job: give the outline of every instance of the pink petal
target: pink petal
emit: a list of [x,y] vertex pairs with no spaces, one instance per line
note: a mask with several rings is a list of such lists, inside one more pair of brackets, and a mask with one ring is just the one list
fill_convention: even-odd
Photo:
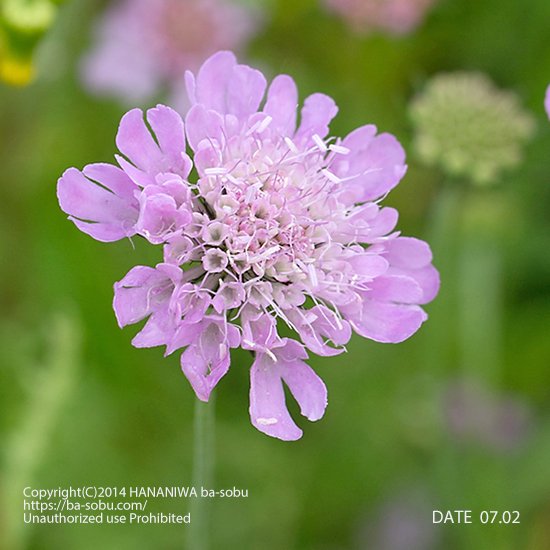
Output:
[[264,352],[276,346],[280,345],[281,340],[277,332],[276,320],[270,315],[261,313],[257,316],[250,318],[246,315],[248,310],[244,310],[241,315],[242,323],[242,348],[259,352]]
[[137,108],[129,111],[122,117],[116,139],[117,148],[138,168],[147,173],[152,173],[162,162],[162,154],[160,149],[145,124],[142,110]]
[[176,323],[174,317],[169,311],[167,305],[153,312],[142,329],[132,340],[132,346],[139,348],[146,348],[167,345],[176,329]]
[[252,424],[260,431],[270,436],[286,441],[298,440],[302,435],[302,430],[298,428],[292,419],[287,409],[281,376],[273,360],[265,354],[258,353],[250,371],[251,382],[250,391],[250,415]]
[[186,117],[186,127],[187,137],[190,145],[194,151],[198,151],[200,143],[204,140],[214,140],[219,143],[222,143],[224,139],[223,129],[224,125],[222,117],[216,112],[212,110],[208,110],[202,105],[198,104],[191,108]]
[[107,163],[96,163],[85,166],[83,172],[86,177],[99,183],[119,196],[127,199],[133,202],[135,191],[138,189],[135,183],[127,176],[125,172],[118,167]]
[[437,296],[440,286],[440,278],[438,270],[432,265],[430,264],[419,269],[407,269],[397,268],[390,266],[388,271],[388,275],[403,275],[414,280],[422,291],[422,297],[415,302],[418,304],[425,304],[430,302]]
[[241,120],[256,112],[264,95],[266,86],[266,79],[260,71],[244,65],[237,65],[233,70],[227,91],[226,105],[226,109],[225,113],[234,115]]
[[145,266],[136,266],[129,271],[123,279],[114,285],[114,297],[113,306],[118,323],[121,328],[127,325],[135,323],[141,320],[151,313],[156,305],[151,296],[151,289],[163,283],[166,277],[153,268]]
[[[191,170],[191,161],[185,153],[185,138],[183,122],[179,114],[168,107],[159,105],[154,109],[150,109],[147,113],[147,118],[153,133],[146,126],[142,110],[134,109],[125,114],[121,120],[116,139],[116,143],[118,148],[136,168],[150,176],[154,176],[163,172],[173,172],[185,179]],[[135,180],[132,173],[128,172],[131,177]],[[126,170],[126,165],[122,167]]]
[[73,222],[78,229],[84,233],[87,234],[96,240],[102,242],[111,242],[119,240],[125,237],[129,237],[136,233],[133,231],[127,231],[125,234],[121,229],[120,225],[116,225],[104,223],[85,222],[71,216],[67,218]]
[[200,323],[200,330],[193,330],[198,337],[181,356],[181,363],[182,369],[200,399],[207,402],[211,392],[223,376],[227,373],[230,363],[229,349],[238,346],[240,341],[238,329],[230,324],[226,324],[224,320],[210,317]]
[[231,79],[234,67],[238,64],[235,56],[232,52],[226,51],[220,51],[209,58],[202,66],[198,73],[195,84],[194,95],[197,103],[201,104],[207,109],[211,109],[223,114],[226,112],[226,93],[231,84]]
[[294,340],[284,339],[281,346],[272,350],[276,357],[276,361],[269,354],[258,354],[251,368],[250,411],[252,424],[259,430],[266,434],[286,441],[299,439],[302,435],[302,431],[297,427],[288,412],[286,405],[282,382],[285,382],[300,406],[301,413],[311,421],[319,420],[323,416],[327,403],[327,391],[323,382],[309,366],[302,360],[308,358],[303,346]]
[[[305,358],[296,352],[294,360],[280,361],[280,369],[283,380],[300,406],[301,414],[311,421],[317,421],[323,417],[327,404],[327,390],[325,384],[309,365],[297,358],[300,357]],[[296,347],[301,347],[290,339],[287,343],[287,348],[291,346],[291,350]]]
[[271,127],[276,128],[282,136],[293,136],[296,127],[296,123],[298,100],[298,93],[296,85],[294,81],[290,76],[284,75],[278,75],[272,82],[268,91],[266,104],[263,110],[266,114],[272,117]]
[[385,256],[392,266],[413,269],[419,269],[431,263],[432,259],[432,254],[429,245],[425,242],[415,238],[409,237],[399,237],[388,242],[386,246],[388,251]]
[[187,70],[184,75],[184,81],[188,99],[189,103],[192,105],[196,103],[196,82],[194,74],[191,71]]
[[389,134],[381,134],[376,137],[376,127],[372,125],[367,125],[354,130],[343,140],[342,145],[350,149],[350,154],[343,156],[337,157],[331,165],[331,171],[342,179],[348,179],[342,185],[342,192],[339,197],[345,204],[359,203],[380,198],[397,185],[406,172],[405,153],[402,147],[395,137]]
[[383,275],[373,280],[369,285],[368,297],[378,301],[399,303],[406,304],[416,304],[421,303],[423,295],[422,289],[418,283],[413,278],[402,275]]
[[322,93],[315,93],[306,98],[304,105],[301,111],[301,122],[296,135],[296,140],[307,143],[315,133],[321,138],[325,138],[329,131],[329,125],[331,121],[337,114],[338,108],[332,98]]
[[394,230],[398,220],[399,215],[396,209],[388,207],[384,207],[379,212],[375,219],[371,221],[369,236],[369,241],[389,234],[393,230]]
[[222,377],[226,374],[229,369],[230,363],[230,357],[228,353],[221,359],[215,362],[210,358],[205,358],[198,346],[192,345],[185,350],[181,357],[181,364],[182,370],[192,386],[198,398],[202,401],[208,401],[212,391]]
[[415,305],[401,305],[370,300],[365,300],[360,315],[349,319],[355,331],[362,336],[383,343],[398,343],[404,341],[417,331],[427,318],[426,313],[419,307]]
[[[58,181],[57,192],[60,207],[81,230],[102,241],[114,241],[135,234],[134,226],[137,219],[138,211],[137,201],[124,190],[124,196],[120,196],[96,184],[75,168],[67,169]],[[109,185],[114,189],[131,184],[128,182],[122,183],[123,179],[119,172],[114,171],[115,179],[109,181]],[[104,184],[108,183],[105,178],[107,171],[98,167],[90,169],[93,174],[99,171]]]
[[192,164],[190,158],[185,154],[186,149],[184,125],[181,117],[175,110],[163,105],[157,105],[156,107],[147,111],[147,119],[155,135],[161,150],[169,161],[173,171],[185,179],[191,170]]
[[153,185],[156,183],[155,174],[150,174],[143,171],[136,167],[122,156],[115,153],[115,159],[119,165],[123,170],[132,180],[136,184],[141,187],[145,187],[149,185]]
[[[293,322],[296,327],[301,339],[308,348],[319,356],[333,356],[341,353],[345,351],[343,347],[349,340],[351,336],[351,329],[349,325],[346,321],[341,319],[331,310],[323,306],[315,306],[307,310],[297,310],[288,312],[289,317]],[[332,344],[337,347],[331,347],[325,340]]]
[[372,278],[378,277],[386,272],[389,264],[387,260],[377,254],[367,252],[362,253],[358,253],[348,259],[348,263],[351,265],[355,272],[363,277]]

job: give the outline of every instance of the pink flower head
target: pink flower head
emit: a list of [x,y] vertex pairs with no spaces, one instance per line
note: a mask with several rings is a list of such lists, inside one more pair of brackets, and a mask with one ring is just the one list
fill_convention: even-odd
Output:
[[546,93],[545,102],[545,108],[548,116],[550,119],[550,85],[547,89]]
[[358,32],[368,32],[374,30],[380,30],[395,34],[406,34],[419,25],[429,8],[434,4],[436,0],[324,0],[329,9],[339,14]]
[[96,30],[95,45],[84,60],[82,76],[87,88],[96,93],[113,95],[129,103],[149,99],[166,84],[175,97],[182,97],[183,75],[185,70],[196,70],[207,57],[217,51],[225,48],[238,49],[247,42],[257,26],[257,16],[253,11],[231,0],[124,0],[113,3],[100,20]]
[[[165,345],[167,353],[186,348],[181,357],[182,368],[199,398],[205,401],[230,366],[230,348],[240,347],[252,351],[250,414],[253,425],[266,434],[286,440],[298,439],[302,433],[288,413],[282,384],[286,384],[308,420],[322,418],[327,400],[325,384],[307,364],[308,351],[327,357],[344,352],[353,331],[377,342],[401,342],[415,333],[427,317],[421,306],[436,296],[440,282],[428,244],[396,233],[397,211],[378,203],[406,174],[405,153],[396,139],[370,125],[358,128],[342,139],[329,136],[329,123],[339,110],[331,98],[319,92],[306,98],[297,124],[298,93],[294,81],[287,75],[277,75],[267,90],[263,73],[237,62],[233,53],[221,51],[207,60],[195,76],[188,71],[186,81],[191,104],[184,123],[177,113],[164,105],[147,111],[145,124],[141,110],[133,109],[122,118],[117,137],[119,167],[101,164],[67,170],[57,183],[60,206],[80,229],[98,240],[109,241],[137,235],[163,247],[163,262],[154,267],[135,266],[115,287],[114,307],[120,327],[146,319],[147,323],[132,343],[138,347]],[[282,338],[277,331],[280,323],[292,329],[294,338]],[[186,140],[192,152],[196,177],[190,177],[191,160],[186,153]]]

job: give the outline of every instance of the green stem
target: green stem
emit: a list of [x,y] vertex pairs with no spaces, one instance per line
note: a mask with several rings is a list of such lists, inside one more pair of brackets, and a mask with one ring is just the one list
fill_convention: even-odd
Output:
[[198,493],[197,497],[192,500],[191,509],[191,523],[189,527],[189,550],[207,550],[209,546],[210,521],[209,514],[209,498],[201,498],[201,488],[213,489],[215,446],[215,405],[214,394],[212,394],[208,404],[196,399],[194,415],[194,441],[193,464],[193,485]]
[[429,366],[430,372],[437,373],[447,376],[453,361],[453,351],[455,347],[455,332],[448,321],[447,317],[449,312],[456,311],[457,306],[454,282],[456,278],[456,252],[458,245],[458,231],[463,195],[463,190],[461,186],[452,183],[443,186],[435,201],[431,215],[427,237],[433,252],[435,265],[440,272],[441,286],[439,294],[429,308],[430,321],[423,327],[425,346],[423,352],[425,365]]
[[495,388],[499,383],[502,337],[502,303],[503,297],[502,260],[499,240],[492,227],[481,227],[472,220],[471,212],[483,210],[485,198],[479,193],[474,193],[464,206],[465,226],[461,234],[461,245],[458,270],[459,331],[461,370],[470,378],[475,378],[485,385]]

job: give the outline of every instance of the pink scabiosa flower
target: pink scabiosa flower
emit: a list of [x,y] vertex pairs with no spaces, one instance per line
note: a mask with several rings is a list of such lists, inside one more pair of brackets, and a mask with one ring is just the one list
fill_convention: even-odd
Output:
[[[297,124],[298,92],[291,77],[279,74],[268,87],[262,72],[238,63],[232,52],[222,51],[209,58],[195,76],[187,71],[186,82],[191,105],[184,122],[176,112],[162,105],[146,112],[146,123],[140,110],[134,109],[122,118],[117,137],[119,167],[102,164],[67,170],[57,183],[60,206],[80,229],[98,240],[109,241],[138,235],[163,248],[163,261],[154,267],[137,266],[115,285],[114,308],[120,327],[148,319],[132,343],[137,347],[166,346],[167,354],[183,349],[180,365],[200,400],[205,400],[230,367],[230,349],[238,347],[252,351],[250,410],[252,424],[262,432],[284,440],[296,440],[302,435],[286,409],[283,384],[287,386],[309,421],[322,418],[327,402],[326,386],[306,362],[309,352],[328,357],[344,352],[353,331],[378,342],[401,342],[416,332],[427,317],[421,305],[435,298],[440,281],[427,243],[396,233],[397,210],[379,205],[381,199],[400,182],[406,170],[404,151],[395,138],[369,125],[358,128],[343,139],[329,137],[329,123],[338,110],[333,99],[319,92],[306,98]],[[282,337],[277,328],[286,323],[295,337]],[[192,162],[186,151],[186,141],[192,153],[196,177],[190,177]]]
[[368,32],[376,30],[385,31],[396,35],[405,34],[411,31],[419,25],[426,13],[436,0],[325,0],[327,7],[344,18],[352,28],[359,32]]
[[179,107],[181,100],[184,70],[196,70],[208,56],[221,49],[238,49],[246,43],[258,26],[258,14],[232,0],[123,0],[113,3],[98,23],[94,46],[82,63],[82,78],[87,88],[95,93],[115,96],[127,103],[148,100],[166,86]]

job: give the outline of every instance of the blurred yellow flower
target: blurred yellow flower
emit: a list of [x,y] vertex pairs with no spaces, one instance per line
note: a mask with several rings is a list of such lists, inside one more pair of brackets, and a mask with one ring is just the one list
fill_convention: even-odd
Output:
[[36,72],[33,61],[34,53],[44,35],[51,27],[54,22],[58,7],[64,0],[2,0],[0,8],[0,80],[10,85],[19,86],[24,86],[30,83],[34,79]]

